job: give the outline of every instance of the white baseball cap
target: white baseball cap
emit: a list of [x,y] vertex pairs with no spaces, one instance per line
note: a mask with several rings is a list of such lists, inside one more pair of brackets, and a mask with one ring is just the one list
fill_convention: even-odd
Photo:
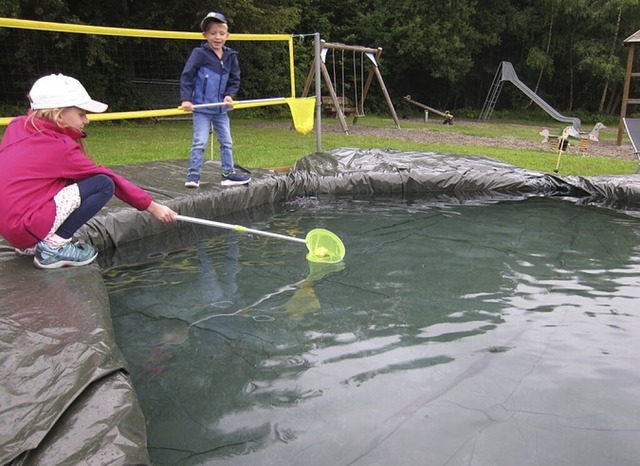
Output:
[[77,107],[83,110],[94,113],[102,113],[108,108],[107,104],[92,99],[83,86],[77,79],[60,74],[52,74],[38,79],[34,84],[29,92],[29,96],[31,103],[31,108],[35,110],[42,109],[73,107]]

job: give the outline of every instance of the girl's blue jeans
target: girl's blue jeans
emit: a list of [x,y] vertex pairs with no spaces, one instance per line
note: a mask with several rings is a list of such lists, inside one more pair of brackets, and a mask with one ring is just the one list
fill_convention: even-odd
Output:
[[205,150],[210,134],[210,128],[212,123],[219,144],[220,152],[221,169],[223,174],[228,174],[234,172],[234,168],[232,148],[232,140],[230,128],[230,121],[227,113],[216,113],[212,114],[197,112],[193,112],[193,138],[190,156],[190,164],[187,175],[199,175],[204,161],[204,156]]

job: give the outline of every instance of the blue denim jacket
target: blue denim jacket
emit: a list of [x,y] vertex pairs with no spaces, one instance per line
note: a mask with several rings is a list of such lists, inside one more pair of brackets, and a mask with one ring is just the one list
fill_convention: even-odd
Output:
[[[218,103],[223,101],[225,96],[235,97],[239,89],[240,83],[240,70],[237,51],[224,46],[222,60],[212,51],[207,43],[203,42],[199,47],[194,48],[182,71],[180,78],[180,101],[190,100],[194,105],[209,103]],[[198,109],[194,111],[208,113],[216,113],[227,112],[229,108],[222,106]]]

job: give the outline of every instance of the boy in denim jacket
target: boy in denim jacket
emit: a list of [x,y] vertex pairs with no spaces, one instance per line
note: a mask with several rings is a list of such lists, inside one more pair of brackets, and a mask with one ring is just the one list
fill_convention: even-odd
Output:
[[193,139],[190,156],[190,165],[187,172],[186,187],[193,188],[199,187],[201,169],[204,162],[204,152],[209,136],[209,131],[212,123],[219,143],[222,174],[221,185],[226,186],[247,184],[251,180],[249,176],[235,172],[233,160],[232,141],[228,112],[233,106],[233,98],[239,90],[240,82],[240,71],[237,52],[224,45],[228,37],[228,26],[226,16],[217,12],[209,12],[201,22],[201,26],[205,40],[201,45],[193,50],[182,71],[180,81],[180,97],[184,111],[193,112]]

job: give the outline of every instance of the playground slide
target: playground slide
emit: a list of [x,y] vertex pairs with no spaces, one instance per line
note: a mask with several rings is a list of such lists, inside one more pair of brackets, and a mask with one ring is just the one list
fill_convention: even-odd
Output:
[[581,123],[580,119],[576,117],[568,117],[561,114],[552,107],[519,79],[512,64],[509,62],[504,61],[501,63],[502,67],[502,81],[509,81],[512,83],[552,117],[556,120],[562,122],[571,123],[576,130],[580,130]]

